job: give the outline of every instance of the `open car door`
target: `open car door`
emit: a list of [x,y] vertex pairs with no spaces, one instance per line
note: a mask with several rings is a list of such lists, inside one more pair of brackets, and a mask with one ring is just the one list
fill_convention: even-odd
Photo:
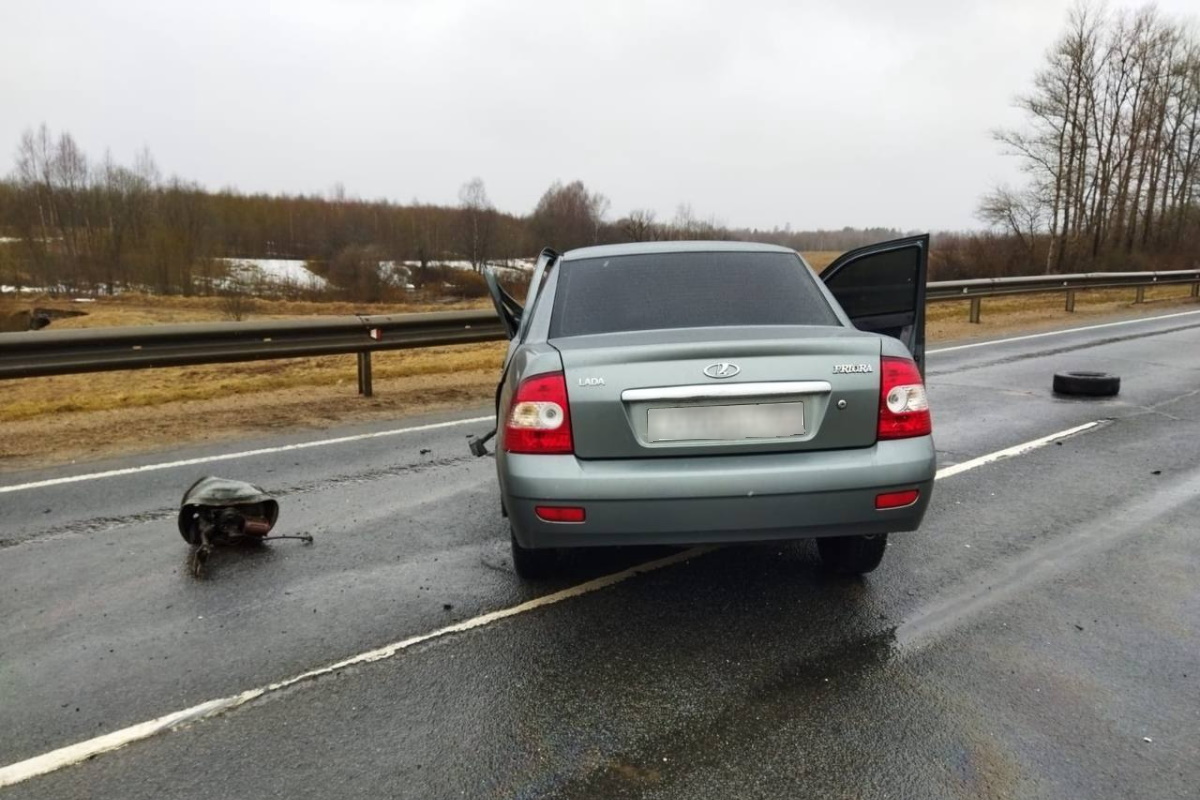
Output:
[[925,234],[867,246],[842,254],[820,276],[857,329],[894,336],[908,346],[923,376],[925,357],[925,301],[928,266],[929,234]]
[[[495,308],[504,326],[509,339],[515,339],[522,330],[524,307],[500,285],[494,270],[490,268],[484,268],[484,277]],[[531,277],[530,290],[527,303],[531,304],[542,282],[542,278],[549,263],[559,255],[550,248],[544,248],[540,254]]]
[[496,311],[502,322],[509,339],[515,338],[520,326],[523,309],[522,305],[501,286],[495,273],[491,268],[484,268],[484,277]]

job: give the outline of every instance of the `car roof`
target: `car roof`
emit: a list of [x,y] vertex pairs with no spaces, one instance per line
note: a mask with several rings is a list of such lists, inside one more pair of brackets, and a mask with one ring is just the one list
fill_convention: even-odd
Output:
[[562,257],[564,261],[648,254],[715,252],[751,252],[796,253],[793,249],[778,245],[737,241],[658,241],[594,246],[575,249],[567,252]]

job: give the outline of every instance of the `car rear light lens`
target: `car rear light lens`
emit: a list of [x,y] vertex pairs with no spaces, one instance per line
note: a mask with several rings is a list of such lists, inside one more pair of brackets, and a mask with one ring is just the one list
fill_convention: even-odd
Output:
[[876,498],[875,505],[877,510],[893,509],[909,506],[915,503],[919,497],[919,490],[913,489],[903,491],[878,494]]
[[919,371],[915,363],[909,359],[885,356],[881,360],[881,393],[878,428],[878,439],[900,439],[927,435],[931,433],[931,420],[925,388]]
[[511,453],[542,454],[569,454],[573,452],[573,442],[571,430],[565,378],[562,372],[534,376],[523,381],[518,388],[506,419],[505,436],[505,450]]
[[541,520],[549,522],[574,523],[581,523],[585,521],[586,517],[585,509],[580,507],[536,506],[535,513]]

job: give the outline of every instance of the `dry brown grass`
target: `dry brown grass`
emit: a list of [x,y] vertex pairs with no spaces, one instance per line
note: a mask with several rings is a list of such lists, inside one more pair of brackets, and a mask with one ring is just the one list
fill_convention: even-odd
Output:
[[827,267],[840,255],[842,251],[807,251],[802,254],[804,258],[816,272],[820,273]]
[[[0,422],[27,420],[42,416],[135,407],[158,406],[185,401],[199,401],[296,388],[345,386],[351,395],[357,390],[353,356],[329,356],[308,358],[81,375],[68,375],[0,382]],[[505,346],[500,342],[375,353],[371,359],[375,381],[499,369]]]
[[1190,297],[1190,286],[1148,288],[1145,293],[1146,303],[1134,304],[1134,289],[1104,290],[1078,293],[1074,313],[1065,313],[1065,296],[1060,294],[1015,296],[981,299],[981,324],[969,324],[968,319],[969,301],[936,302],[929,305],[927,313],[927,338],[931,343],[973,338],[988,338],[1000,334],[1089,324],[1101,318],[1123,316],[1137,316],[1158,313],[1173,307],[1195,305],[1196,301]]
[[[22,307],[39,307],[88,312],[86,316],[57,320],[52,325],[53,330],[220,321],[225,319],[221,297],[146,296],[129,294],[116,297],[99,298],[93,303],[73,303],[46,297],[31,298],[22,301]],[[489,308],[491,302],[478,300],[448,303],[358,304],[341,301],[319,302],[255,299],[246,319],[279,319],[321,315],[388,314]]]

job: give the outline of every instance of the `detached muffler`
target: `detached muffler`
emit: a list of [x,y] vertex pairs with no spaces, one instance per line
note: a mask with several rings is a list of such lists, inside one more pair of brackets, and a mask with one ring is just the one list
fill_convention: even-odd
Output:
[[260,487],[245,482],[209,476],[198,480],[184,494],[178,519],[180,535],[193,547],[189,560],[189,567],[194,577],[202,577],[205,565],[214,547],[249,541],[272,541],[282,539],[296,539],[311,543],[312,537],[306,534],[296,535],[268,536],[278,519],[279,509],[278,502]]

